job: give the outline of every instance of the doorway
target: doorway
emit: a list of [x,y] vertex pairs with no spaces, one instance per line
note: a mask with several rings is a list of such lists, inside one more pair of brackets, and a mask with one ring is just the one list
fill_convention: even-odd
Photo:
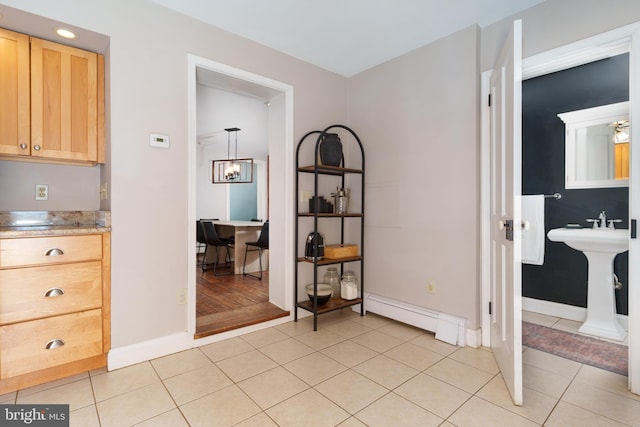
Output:
[[[522,78],[525,79],[550,73],[627,52],[630,53],[631,82],[629,95],[631,104],[640,104],[640,88],[637,75],[640,68],[640,24],[634,24],[536,55],[524,59]],[[482,288],[482,306],[490,309],[491,297],[491,259],[489,190],[491,181],[490,170],[490,155],[488,142],[490,134],[489,120],[490,112],[488,105],[484,101],[482,106],[481,185],[481,243],[482,261],[481,266]],[[640,329],[640,288],[629,286],[629,362],[630,368],[640,363],[640,334],[635,333]],[[640,245],[637,239],[631,238],[629,242],[629,281],[632,282],[640,276]],[[629,215],[632,228],[634,221],[640,214],[640,198],[634,194],[640,186],[640,173],[630,177]],[[488,310],[482,309],[482,343],[488,346],[491,341],[491,317]],[[640,393],[640,370],[629,369],[629,389],[634,393]],[[491,74],[491,70],[482,73],[482,100],[486,101],[489,93],[489,78]],[[636,171],[640,169],[640,151],[632,149],[631,168]],[[640,109],[631,108],[630,121],[640,123]]]
[[[242,127],[240,123],[225,124],[219,129],[198,129],[198,117],[199,113],[197,91],[198,83],[206,82],[209,87],[215,87],[220,93],[256,99],[268,111],[263,119],[266,130],[260,138],[264,145],[263,154],[249,154],[263,160],[262,165],[266,165],[266,156],[270,157],[271,172],[263,185],[278,189],[272,203],[257,203],[270,221],[271,235],[280,237],[271,239],[268,257],[271,272],[268,276],[272,285],[268,287],[268,302],[281,310],[290,311],[292,290],[293,252],[290,244],[286,244],[288,236],[292,236],[293,182],[288,171],[293,169],[293,88],[289,85],[203,58],[188,55],[189,65],[189,234],[188,242],[189,260],[187,308],[188,322],[188,334],[194,335],[196,331],[196,305],[197,294],[196,277],[198,273],[196,248],[196,220],[200,218],[211,218],[228,219],[229,205],[228,184],[211,184],[210,175],[199,176],[198,171],[209,170],[208,163],[211,159],[198,157],[199,141],[203,141],[202,135],[211,137],[211,146],[221,135],[225,158],[227,154],[227,144],[224,127]],[[201,185],[216,193],[217,207],[208,206],[206,215],[199,206],[198,196]],[[238,154],[242,154],[243,146],[242,135],[238,136]],[[250,142],[247,138],[246,145],[248,151]],[[203,160],[206,166],[198,167]],[[207,202],[212,201],[211,197],[207,196]],[[222,108],[230,108],[229,103]],[[241,329],[236,334],[244,333]]]
[[[624,53],[522,81],[522,193],[535,200],[539,194],[547,195],[541,208],[544,212],[544,233],[540,239],[544,245],[544,259],[524,259],[522,264],[523,310],[535,314],[530,319],[537,319],[536,314],[552,316],[543,320],[545,324],[554,319],[561,319],[553,322],[554,328],[574,333],[586,318],[588,265],[584,255],[561,242],[551,242],[545,236],[550,229],[561,228],[573,223],[588,227],[587,218],[597,218],[600,211],[605,211],[608,219],[617,221],[615,228],[627,228],[629,205],[628,179],[614,179],[613,161],[614,149],[614,128],[605,124],[604,129],[611,132],[598,140],[600,151],[594,156],[587,152],[565,149],[565,124],[558,114],[599,107],[629,101],[629,53]],[[621,286],[615,292],[620,322],[625,327],[628,313],[628,252],[623,252],[615,258],[614,271]],[[581,177],[580,185],[566,179],[572,166],[580,163]],[[600,175],[590,177],[584,173],[587,169],[597,171]],[[612,179],[603,179],[610,174]]]

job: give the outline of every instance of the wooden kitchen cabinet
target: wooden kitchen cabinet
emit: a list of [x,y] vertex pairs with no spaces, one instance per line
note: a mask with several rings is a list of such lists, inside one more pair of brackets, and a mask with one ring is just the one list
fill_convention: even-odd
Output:
[[89,370],[106,366],[108,351],[110,347],[110,232],[80,235],[6,238],[0,239],[0,394],[50,381]]
[[[0,285],[0,324],[8,324],[13,323],[95,308],[102,308],[102,269],[100,261],[76,263],[70,269],[68,265],[57,265],[39,266],[31,268],[18,268],[3,270],[0,274],[3,281]],[[14,286],[17,282],[21,286]]]
[[61,163],[95,164],[104,162],[104,57],[92,52],[0,29],[0,72],[10,77],[0,80],[0,90],[11,95],[0,101],[0,134],[3,138],[0,144],[0,155],[3,159]]
[[30,373],[35,370],[41,370],[100,355],[103,353],[101,320],[102,316],[100,309],[92,310],[13,324],[0,328],[0,341],[2,345],[0,352],[0,378],[11,378]]
[[0,80],[0,155],[23,155],[30,152],[30,70],[29,47],[29,36],[0,28]]

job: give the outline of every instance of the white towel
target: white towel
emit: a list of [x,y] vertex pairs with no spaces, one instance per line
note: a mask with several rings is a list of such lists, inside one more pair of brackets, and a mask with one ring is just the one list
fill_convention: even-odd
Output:
[[544,199],[544,195],[527,195],[522,197],[522,214],[523,222],[528,223],[530,226],[522,231],[522,262],[535,265],[542,265],[544,261],[545,241]]

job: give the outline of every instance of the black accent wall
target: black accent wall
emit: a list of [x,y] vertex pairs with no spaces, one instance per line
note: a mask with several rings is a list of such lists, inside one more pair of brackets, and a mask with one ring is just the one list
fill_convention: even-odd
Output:
[[[523,81],[522,90],[523,107],[522,195],[562,193],[562,199],[545,199],[545,235],[550,229],[562,227],[569,223],[579,223],[587,227],[586,218],[597,218],[600,211],[605,210],[608,219],[622,219],[623,223],[615,224],[620,228],[628,228],[628,188],[573,189],[564,189],[565,135],[565,126],[557,114],[629,100],[629,54],[625,54]],[[587,261],[584,255],[560,242],[552,242],[545,238],[545,262],[542,266],[523,264],[522,270],[523,296],[581,307],[587,307]],[[618,313],[628,315],[628,251],[617,256],[614,263],[614,270],[624,287],[615,293]]]

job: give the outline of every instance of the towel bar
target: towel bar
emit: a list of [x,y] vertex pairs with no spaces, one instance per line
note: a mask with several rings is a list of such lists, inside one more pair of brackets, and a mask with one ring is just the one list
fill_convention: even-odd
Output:
[[562,198],[562,195],[559,193],[557,192],[551,195],[544,195],[544,197],[545,199],[552,198],[557,200]]

